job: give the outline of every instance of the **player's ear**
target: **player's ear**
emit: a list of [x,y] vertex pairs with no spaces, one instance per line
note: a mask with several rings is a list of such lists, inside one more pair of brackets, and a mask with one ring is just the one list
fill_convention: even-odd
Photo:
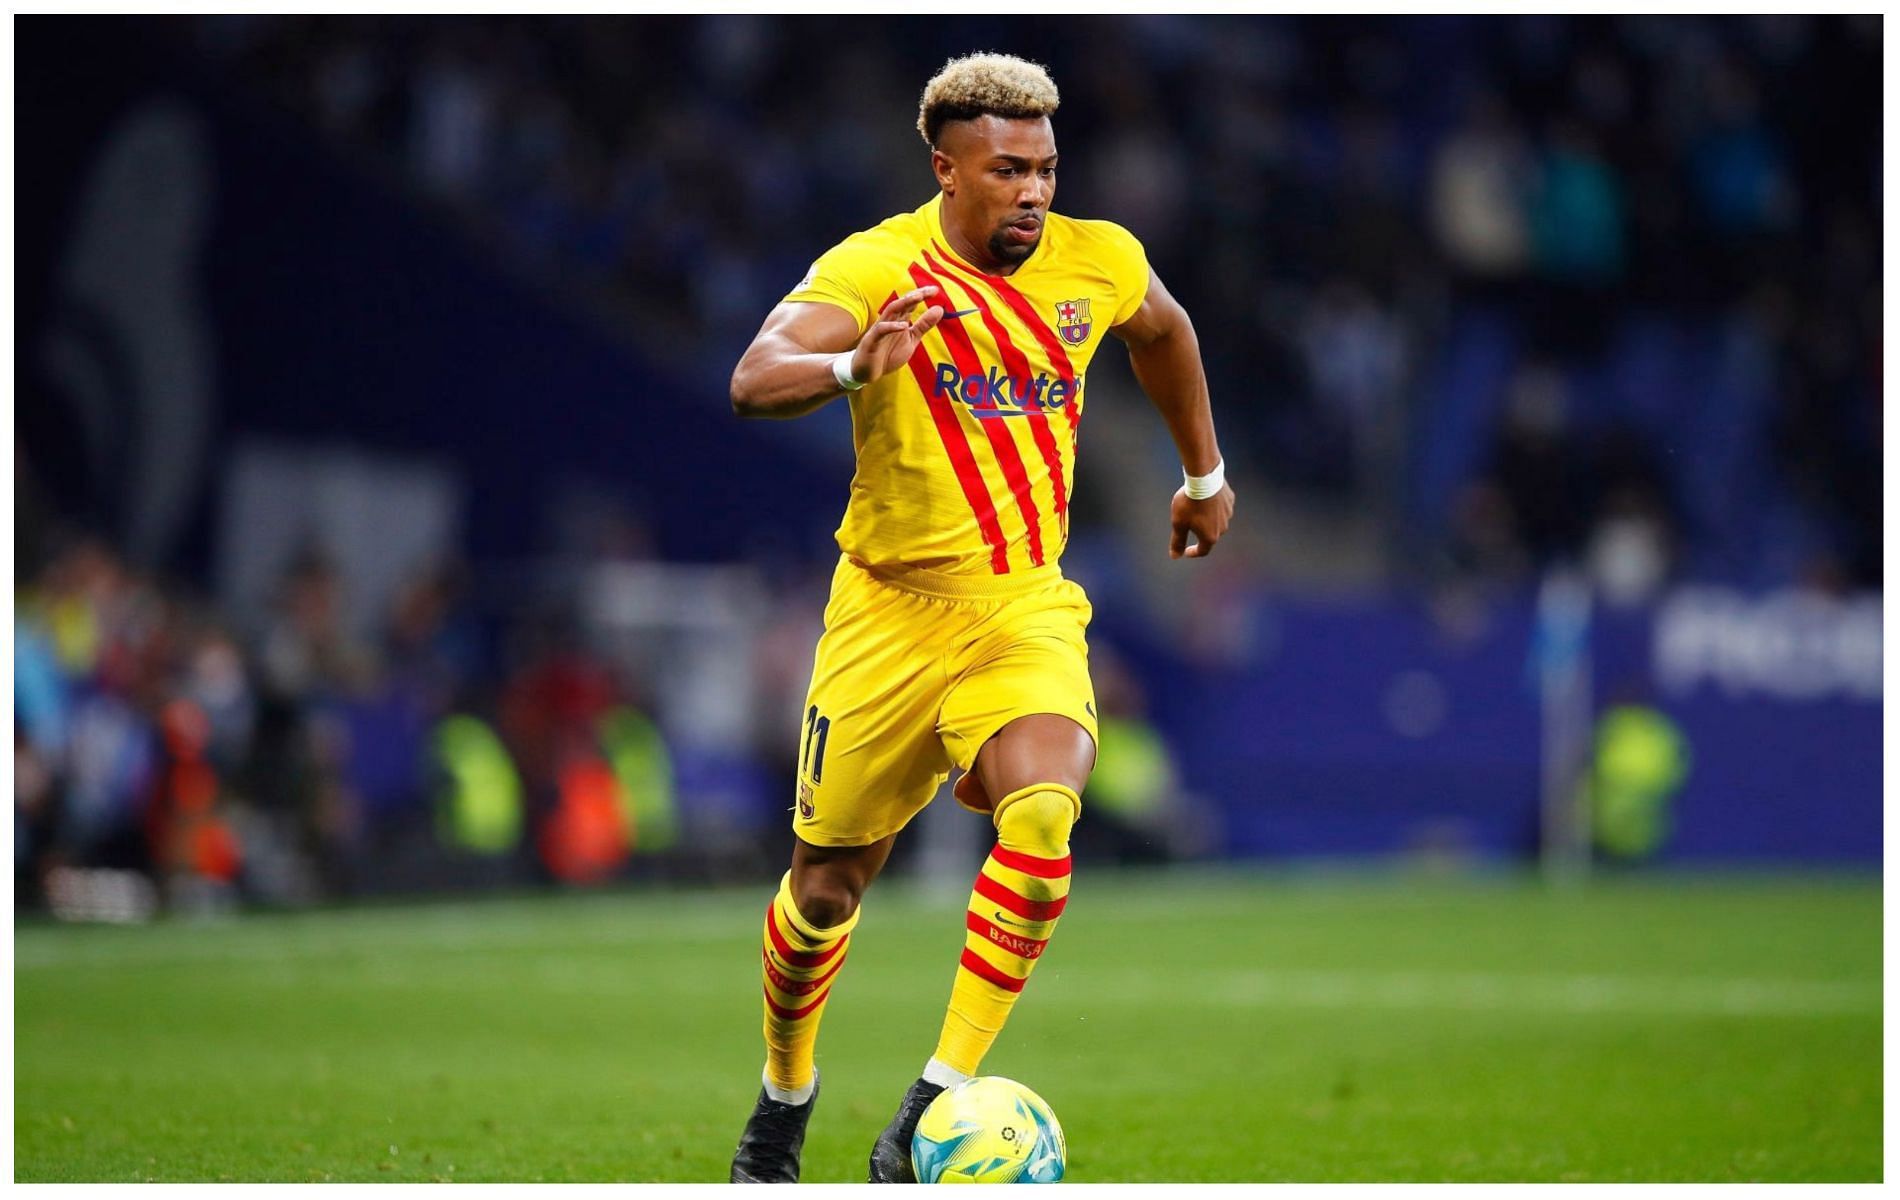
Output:
[[933,148],[931,155],[932,168],[942,191],[946,194],[955,194],[955,165],[953,160],[941,150]]

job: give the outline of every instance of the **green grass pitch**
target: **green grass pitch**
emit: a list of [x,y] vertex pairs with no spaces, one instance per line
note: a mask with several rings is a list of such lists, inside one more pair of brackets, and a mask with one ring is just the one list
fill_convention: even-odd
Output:
[[[1612,881],[1561,894],[1526,880],[1245,873],[1120,874],[1083,870],[1058,934],[985,1069],[1024,1080],[1050,1101],[1068,1132],[1071,1181],[1476,1181],[1879,1180],[1882,1175],[1881,890],[1877,879],[1667,877]],[[515,898],[113,929],[15,926],[15,1170],[19,1181],[720,1181],[759,1083],[758,925],[770,887]],[[875,890],[826,1014],[818,1056],[825,1083],[804,1156],[807,1181],[861,1181],[870,1142],[932,1049],[961,939],[961,896],[933,896],[893,879]]]

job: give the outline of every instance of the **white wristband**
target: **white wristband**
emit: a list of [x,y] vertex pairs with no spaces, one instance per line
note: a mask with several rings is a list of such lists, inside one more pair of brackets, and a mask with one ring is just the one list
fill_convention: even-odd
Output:
[[1217,461],[1216,466],[1206,475],[1197,477],[1186,473],[1184,467],[1185,491],[1188,497],[1193,500],[1203,500],[1218,494],[1225,485],[1224,470],[1224,459]]
[[838,384],[847,392],[851,392],[862,389],[868,381],[862,381],[855,379],[852,373],[852,363],[855,351],[841,352],[831,360],[832,372]]

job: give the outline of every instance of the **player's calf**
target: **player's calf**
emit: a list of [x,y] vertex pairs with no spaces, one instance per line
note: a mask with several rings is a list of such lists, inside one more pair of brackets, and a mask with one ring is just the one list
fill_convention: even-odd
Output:
[[960,1077],[974,1075],[1049,942],[1069,895],[1071,870],[1068,837],[1081,808],[1077,792],[1061,784],[1041,783],[1005,795],[994,807],[999,840],[977,877],[966,915],[966,938],[935,1060]]
[[763,1013],[767,1052],[761,1092],[733,1160],[732,1182],[797,1182],[806,1125],[815,1101],[818,1080],[813,1058],[819,1023],[832,985],[845,959],[858,912],[854,904],[847,918],[829,927],[816,926],[794,901],[789,871],[766,911],[762,935]]

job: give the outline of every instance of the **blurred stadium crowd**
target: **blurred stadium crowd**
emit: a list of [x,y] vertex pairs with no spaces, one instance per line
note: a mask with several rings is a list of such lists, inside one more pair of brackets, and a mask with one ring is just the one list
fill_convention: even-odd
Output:
[[[469,605],[459,569],[428,567],[406,582],[371,638],[358,637],[343,619],[340,573],[319,551],[300,555],[283,577],[263,625],[245,629],[187,589],[136,569],[97,539],[77,538],[47,547],[46,564],[15,593],[15,856],[18,899],[71,908],[74,915],[106,915],[69,883],[72,867],[131,873],[159,883],[172,907],[215,909],[241,898],[284,905],[365,892],[556,878],[584,883],[625,865],[637,826],[646,851],[669,847],[672,821],[666,752],[614,669],[539,616],[509,630],[504,660]],[[147,915],[162,897],[154,892],[117,916]]]
[[[1461,584],[1505,594],[1559,562],[1583,563],[1608,597],[1641,602],[1680,580],[1841,592],[1880,587],[1880,18],[1026,19],[1003,47],[984,19],[216,17],[170,23],[188,53],[276,104],[621,327],[715,395],[757,323],[824,246],[927,197],[924,151],[911,125],[921,83],[948,56],[995,45],[1047,62],[1062,89],[1063,210],[1126,223],[1197,321],[1230,467],[1258,502],[1358,514],[1377,533],[1378,587]],[[399,878],[427,882],[600,878],[645,850],[674,850],[673,766],[648,717],[651,696],[554,619],[492,620],[459,567],[421,568],[366,636],[338,618],[339,567],[314,546],[285,572],[266,620],[246,624],[45,510],[20,459],[15,638],[16,894],[36,903],[64,865],[119,868],[167,883],[171,903],[302,902]],[[1232,554],[1257,577],[1299,578],[1303,547],[1237,544]],[[817,595],[766,640],[785,664],[808,655]],[[1166,776],[1165,748],[1149,747],[1143,771]]]
[[[813,583],[769,617],[743,655],[747,684],[721,703],[772,709],[755,744],[727,746],[710,771],[765,764],[739,787],[741,813],[702,811],[723,784],[700,768],[694,807],[676,803],[675,762],[694,763],[691,739],[668,744],[654,718],[653,681],[580,629],[573,605],[532,603],[502,616],[473,604],[462,566],[430,564],[405,581],[365,637],[345,617],[343,573],[314,546],[289,563],[261,622],[240,623],[188,587],[138,569],[98,539],[54,534],[38,571],[17,589],[14,636],[16,902],[80,919],[141,920],[162,908],[211,913],[241,902],[295,906],[333,897],[544,882],[586,884],[620,876],[706,879],[762,869],[760,823],[777,819],[753,802],[790,792],[796,722],[769,719],[798,711],[824,595]],[[1100,757],[1086,846],[1130,862],[1158,861],[1211,848],[1204,815],[1187,809],[1166,742],[1144,717],[1139,685],[1104,646],[1094,661],[1104,732],[1115,744]],[[28,527],[45,527],[29,503]]]
[[[1037,19],[1011,24],[1012,49],[1046,61],[1062,89],[1063,209],[1126,223],[1196,319],[1230,456],[1248,476],[1308,500],[1368,510],[1390,538],[1384,554],[1400,572],[1514,579],[1557,558],[1593,558],[1613,584],[1647,593],[1671,576],[1843,588],[1879,583],[1880,156],[1868,122],[1880,95],[1879,19],[1762,18]],[[879,23],[767,17],[483,20],[199,18],[198,42],[344,143],[371,151],[565,283],[582,281],[633,315],[628,327],[717,384],[766,311],[822,247],[928,196],[925,155],[911,125],[920,84],[947,57],[996,42],[983,20],[932,17]],[[1470,411],[1471,397],[1509,396],[1497,411]],[[1684,447],[1722,445],[1713,468]]]

